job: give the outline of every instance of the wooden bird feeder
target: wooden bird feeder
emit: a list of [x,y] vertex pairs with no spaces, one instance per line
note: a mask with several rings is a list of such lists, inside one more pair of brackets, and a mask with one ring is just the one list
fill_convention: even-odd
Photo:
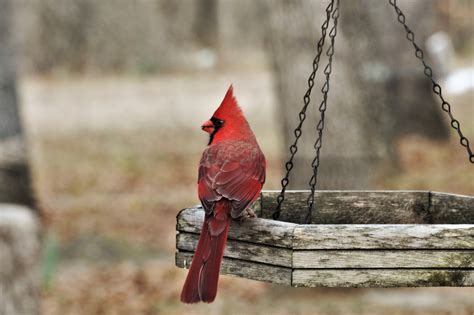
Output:
[[[426,191],[317,191],[315,197],[318,201],[318,214],[313,216],[311,224],[299,224],[306,214],[305,201],[309,191],[288,191],[280,222],[270,219],[276,204],[277,191],[264,191],[253,207],[259,218],[246,220],[242,223],[232,221],[221,270],[224,274],[297,287],[408,287],[431,286],[474,286],[474,197]],[[189,267],[199,236],[205,213],[200,206],[182,210],[177,217],[177,241],[176,266],[183,268]]]
[[[321,28],[322,32],[304,100],[304,105],[298,116],[300,120],[294,132],[295,140],[290,147],[291,157],[285,165],[286,171],[281,191],[264,191],[253,207],[259,218],[246,220],[242,223],[232,221],[221,269],[222,273],[246,278],[299,287],[405,287],[432,286],[474,286],[474,197],[429,191],[316,191],[316,186],[325,117],[339,11],[339,0],[331,0],[326,10],[326,19]],[[315,157],[312,163],[313,175],[309,184],[311,191],[286,191],[304,120],[325,40],[328,33],[330,43],[326,53],[329,62],[324,69],[325,81],[321,90],[323,97],[319,107],[320,119],[317,125],[317,138],[315,144]],[[177,217],[177,241],[176,266],[189,268],[204,219],[204,212],[200,206],[181,210]],[[405,16],[397,5],[396,0],[389,1],[415,50],[415,55],[422,62],[425,74],[432,83],[433,92],[439,97],[442,110],[448,114],[452,128],[456,130],[461,144],[466,149],[470,163],[474,163],[474,156],[467,138],[462,134],[459,122],[452,115],[451,106],[443,97],[440,85],[434,80],[432,70],[425,61],[423,50],[415,43],[415,36],[406,23]]]

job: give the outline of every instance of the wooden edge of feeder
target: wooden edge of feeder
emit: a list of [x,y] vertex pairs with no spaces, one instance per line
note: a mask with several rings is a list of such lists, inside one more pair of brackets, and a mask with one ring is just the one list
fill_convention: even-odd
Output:
[[379,269],[432,268],[442,268],[465,269],[474,267],[474,250],[315,250],[311,251],[305,250],[295,250],[293,253],[293,268],[300,269]]
[[474,197],[470,196],[455,194],[440,192],[430,192],[430,211],[432,221],[449,223],[461,221],[467,223],[474,224]]
[[468,287],[474,286],[474,270],[446,269],[355,269],[345,270],[337,269],[333,270],[327,269],[295,269],[292,275],[292,286],[299,287],[404,287],[440,287],[445,286]]
[[[228,239],[255,244],[264,244],[272,247],[309,250],[322,249],[448,249],[468,250],[474,248],[474,225],[468,224],[337,224],[311,225],[299,225],[285,222],[256,218],[247,220],[242,223],[232,222],[229,230]],[[199,208],[189,208],[181,211],[177,218],[177,231],[182,232],[200,234],[204,218],[204,211]]]
[[[280,248],[272,246],[252,243],[229,239],[227,242],[224,254],[224,257],[273,265],[292,268],[292,250],[287,248]],[[176,248],[181,251],[194,252],[198,242],[199,234],[187,233],[179,233],[177,236],[177,241]]]
[[[328,190],[328,191],[315,191],[316,205],[312,219],[312,224],[467,224],[474,224],[474,196],[470,196],[440,192],[403,190],[397,191],[352,191]],[[306,198],[310,192],[306,190],[286,191],[286,193],[279,220],[283,222],[296,223],[303,223],[307,213]],[[276,201],[279,191],[265,190],[251,207],[259,218],[272,219],[272,214],[277,205]]]
[[[296,226],[296,224],[278,221],[256,218],[254,219],[249,219],[241,223],[236,221],[232,221],[229,230],[228,239],[233,239],[255,243],[271,245],[275,247],[290,248],[292,247],[293,230]],[[202,226],[204,219],[204,212],[202,207],[196,207],[194,208],[188,208],[179,212],[177,219],[177,230],[181,232],[195,233],[198,234],[201,232]]]
[[[348,268],[474,268],[474,250],[392,250],[358,250],[350,249],[342,250],[338,249],[322,250],[295,250],[245,242],[229,239],[223,257],[284,267],[304,269],[325,268],[329,269]],[[176,248],[180,251],[194,252],[199,238],[198,234],[181,232],[177,236]]]
[[[275,266],[276,265],[270,265],[225,257],[222,259],[221,272],[223,274],[246,278],[248,279],[286,285],[291,285],[292,272],[291,268]],[[182,252],[180,251],[175,253],[175,261],[177,267],[184,268],[189,268],[193,254],[192,252]]]
[[474,225],[468,224],[378,224],[371,225],[345,224],[343,225],[300,225],[295,228],[293,238],[293,249],[300,249],[408,249],[474,249]]
[[[315,192],[316,207],[312,219],[312,224],[420,224],[424,223],[435,224],[453,224],[474,223],[474,197],[462,195],[427,191],[407,190],[388,191],[384,190],[328,190]],[[307,211],[306,200],[310,192],[309,190],[296,190],[286,192],[280,215],[280,220],[299,223],[304,221]],[[259,215],[264,218],[271,218],[277,203],[277,197],[281,191],[264,190],[261,195],[257,205]]]
[[[384,268],[372,269],[295,269],[225,257],[222,262],[221,273],[223,274],[279,284],[290,285],[296,287],[431,287],[450,286],[465,287],[474,286],[474,270],[470,269],[448,268],[410,268],[390,269]],[[175,256],[177,266],[181,268],[189,268],[194,253],[178,251]]]
[[[437,195],[441,195],[449,197],[472,198],[473,200],[474,196],[472,196],[454,193],[443,192],[427,190],[315,190],[315,197],[321,194],[336,195],[352,195],[356,196],[367,195],[379,195],[383,196],[387,195],[408,194],[415,194],[424,195],[428,194]],[[268,196],[278,196],[281,191],[279,190],[262,190],[261,194]],[[304,190],[300,189],[298,190],[287,190],[285,194],[300,194],[307,195],[311,190]]]

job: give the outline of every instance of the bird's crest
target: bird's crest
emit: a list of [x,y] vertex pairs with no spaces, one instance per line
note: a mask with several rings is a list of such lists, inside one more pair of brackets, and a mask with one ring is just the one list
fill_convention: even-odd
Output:
[[243,117],[243,115],[242,111],[237,102],[233,94],[233,87],[234,86],[230,85],[224,98],[219,107],[214,113],[214,117],[221,119],[225,119],[229,117],[237,118],[238,117]]

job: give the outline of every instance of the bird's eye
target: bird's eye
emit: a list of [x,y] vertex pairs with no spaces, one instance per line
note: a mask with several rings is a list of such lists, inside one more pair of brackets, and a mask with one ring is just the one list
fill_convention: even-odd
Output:
[[216,130],[220,128],[224,123],[224,121],[216,118],[214,117],[213,117],[210,119],[213,124],[213,125]]

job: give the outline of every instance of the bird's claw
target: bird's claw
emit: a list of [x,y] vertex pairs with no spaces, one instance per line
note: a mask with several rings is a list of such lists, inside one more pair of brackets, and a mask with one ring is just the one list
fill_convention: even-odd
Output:
[[248,219],[251,218],[257,218],[257,216],[253,210],[251,209],[246,209],[243,214],[240,218],[240,223],[242,223]]

